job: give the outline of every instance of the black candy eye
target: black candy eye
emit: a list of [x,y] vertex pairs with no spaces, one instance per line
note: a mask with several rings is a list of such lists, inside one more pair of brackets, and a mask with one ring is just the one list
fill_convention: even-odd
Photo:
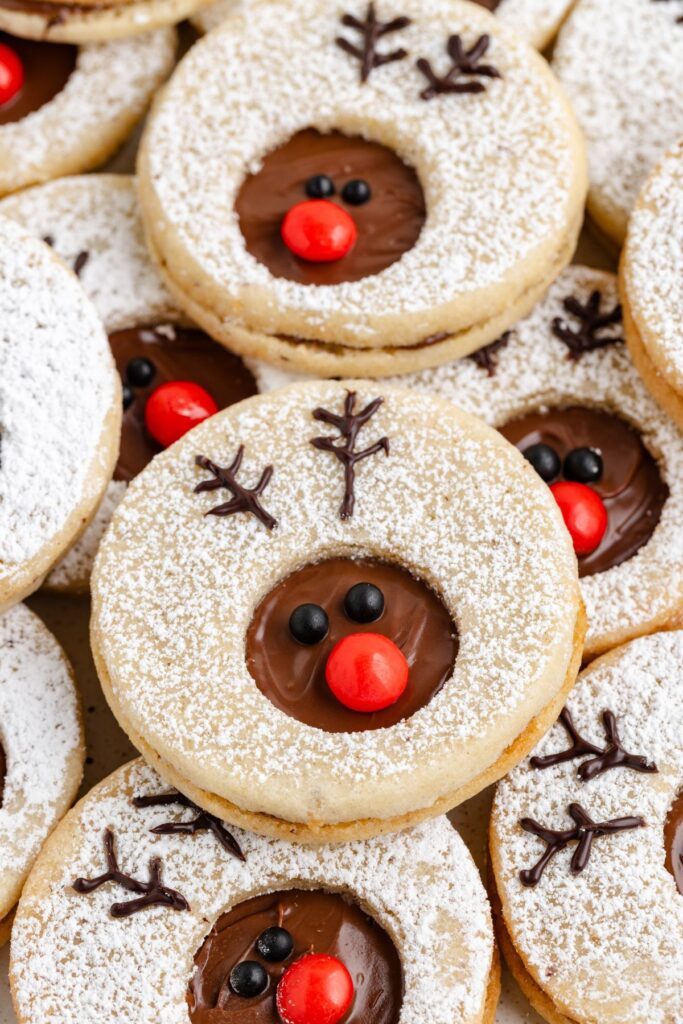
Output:
[[307,196],[312,199],[325,199],[335,194],[335,187],[331,178],[327,175],[319,174],[308,179],[305,186]]
[[353,179],[346,184],[341,193],[343,201],[350,205],[358,206],[366,203],[370,200],[372,193],[368,182],[363,179]]
[[256,946],[257,951],[262,958],[271,963],[280,963],[288,959],[293,952],[294,942],[290,932],[280,927],[272,927],[263,932],[257,941]]
[[601,479],[603,472],[603,461],[601,455],[594,449],[587,447],[580,447],[570,452],[567,456],[564,463],[564,475],[567,480],[584,483],[594,483]]
[[156,371],[154,365],[149,359],[142,357],[138,357],[131,360],[126,367],[126,380],[131,387],[142,388],[148,387],[154,378]]
[[355,585],[347,592],[344,602],[344,610],[350,619],[356,622],[365,624],[377,621],[383,613],[385,604],[383,592],[377,587],[369,583],[360,583]]
[[122,389],[122,395],[123,407],[124,411],[128,409],[132,404],[134,400],[134,395],[133,391],[130,386],[124,383]]
[[304,604],[297,607],[290,616],[289,627],[291,635],[300,643],[306,645],[315,645],[325,638],[329,630],[329,619],[323,608],[314,604]]
[[230,987],[236,995],[246,998],[253,998],[265,992],[269,982],[268,975],[264,967],[256,961],[243,961],[235,966],[230,973]]
[[529,447],[523,451],[523,455],[545,482],[549,483],[559,475],[561,468],[561,461],[556,451],[548,445],[542,443],[538,443]]

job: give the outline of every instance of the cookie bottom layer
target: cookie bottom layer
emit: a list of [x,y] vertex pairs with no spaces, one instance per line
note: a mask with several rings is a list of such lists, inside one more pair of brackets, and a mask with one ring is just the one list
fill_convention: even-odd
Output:
[[[176,24],[209,4],[212,0],[133,0],[129,3],[80,5],[56,2],[44,3],[39,1],[34,5],[28,0],[24,8],[21,0],[16,0],[16,7],[0,5],[0,29],[16,36],[43,41],[76,44],[107,42],[146,32],[156,28]],[[54,12],[44,9],[49,6],[54,6]]]
[[201,789],[186,779],[151,747],[145,741],[128,722],[112,692],[111,681],[99,649],[96,635],[90,634],[94,661],[105,697],[115,717],[141,755],[168,784],[220,819],[243,829],[270,837],[311,845],[331,844],[366,839],[405,830],[435,816],[446,813],[502,778],[533,749],[558,718],[575,683],[581,664],[587,625],[585,611],[581,605],[575,622],[573,650],[562,687],[555,697],[504,752],[498,760],[464,786],[442,797],[431,806],[403,815],[336,823],[287,821],[267,814],[245,810],[218,796]]
[[647,388],[657,402],[677,424],[679,428],[683,431],[683,395],[674,389],[650,357],[634,319],[627,299],[623,293],[622,287],[622,300],[625,335],[631,357]]

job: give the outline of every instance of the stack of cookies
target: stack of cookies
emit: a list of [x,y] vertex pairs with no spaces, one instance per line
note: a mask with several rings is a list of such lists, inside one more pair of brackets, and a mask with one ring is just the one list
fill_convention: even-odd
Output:
[[0,0],[0,939],[11,950],[0,980],[1,1024],[522,1024],[683,1024],[683,99],[683,0],[118,0]]

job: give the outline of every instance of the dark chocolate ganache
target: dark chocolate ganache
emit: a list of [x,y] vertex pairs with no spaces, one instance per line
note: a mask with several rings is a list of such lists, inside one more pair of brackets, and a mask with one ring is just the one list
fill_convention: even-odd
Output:
[[45,104],[62,91],[75,68],[78,50],[75,46],[23,39],[0,31],[0,43],[14,51],[21,61],[24,71],[24,81],[21,88],[12,99],[0,106],[0,125],[19,121]]
[[[536,444],[546,444],[556,452],[563,467],[567,456],[578,448],[591,448],[600,455],[603,468],[601,477],[590,485],[603,500],[608,515],[608,526],[601,543],[591,554],[579,557],[579,574],[584,577],[599,573],[621,564],[635,555],[650,539],[660,519],[669,491],[661,476],[657,463],[645,447],[637,431],[617,416],[605,411],[575,406],[528,414],[507,423],[499,431],[522,451]],[[565,479],[563,470],[556,479]]]
[[[378,924],[345,896],[321,891],[303,891],[291,890],[257,897],[238,905],[218,920],[195,957],[195,971],[189,985],[188,997],[189,1015],[193,1024],[280,1024],[275,1001],[278,982],[289,965],[308,953],[333,955],[344,963],[354,982],[355,1000],[343,1024],[396,1024],[399,1018],[403,995],[403,981],[400,960],[392,940]],[[257,961],[268,973],[268,983],[264,993],[251,998],[235,995],[230,986],[230,972],[242,961]],[[282,963],[268,962],[259,955],[256,944],[263,932],[274,927],[287,929],[294,943],[291,955]]]
[[[247,666],[259,689],[278,708],[295,719],[328,732],[355,732],[389,727],[410,716],[429,703],[452,674],[459,646],[457,629],[439,596],[429,586],[398,565],[367,559],[333,558],[301,569],[280,582],[256,609],[246,639]],[[368,713],[356,712],[342,705],[331,693],[325,678],[326,662],[335,644],[350,633],[374,632],[390,638],[402,651],[410,668],[408,687],[396,703],[384,710]],[[329,632],[323,640],[310,646],[299,643],[290,633],[289,620],[294,610],[304,604],[319,605],[329,617]],[[343,604],[350,589],[361,582],[378,586],[384,597],[384,611],[378,620],[365,624],[349,619]]]
[[666,822],[664,835],[666,856],[666,868],[673,875],[679,893],[683,895],[683,791],[681,791],[675,799]]

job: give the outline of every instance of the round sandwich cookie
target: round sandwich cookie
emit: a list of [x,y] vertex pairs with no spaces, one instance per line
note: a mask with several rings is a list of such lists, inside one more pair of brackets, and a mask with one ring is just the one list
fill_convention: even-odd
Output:
[[0,0],[0,27],[4,33],[45,44],[47,42],[75,45],[98,43],[103,44],[126,41],[134,44],[134,49],[128,50],[127,65],[122,73],[124,82],[129,84],[132,77],[145,74],[149,69],[149,42],[155,30],[167,29],[193,14],[211,0]]
[[640,196],[629,223],[629,231],[622,258],[620,283],[624,303],[626,336],[633,359],[647,386],[659,403],[683,429],[683,293],[683,144],[679,144],[664,159],[652,174]]
[[[19,1024],[97,1024],[104,1020],[144,1024],[187,1020],[193,1024],[424,1024],[492,1024],[500,985],[489,905],[475,865],[458,834],[444,816],[395,837],[311,849],[233,829],[174,793],[142,761],[134,761],[111,775],[78,804],[52,836],[27,884],[14,927],[10,974]],[[112,949],[116,950],[116,971],[112,971]]]
[[0,333],[0,611],[37,589],[48,572],[85,529],[96,511],[116,463],[121,417],[121,391],[105,332],[96,311],[74,275],[49,247],[6,218],[0,218],[0,306],[2,325]]
[[144,136],[138,168],[143,215],[151,248],[179,305],[213,336],[239,353],[319,376],[378,376],[434,365],[482,346],[526,313],[572,256],[582,215],[587,181],[583,143],[566,99],[542,58],[487,11],[463,0],[383,0],[371,6],[357,0],[315,0],[303,7],[281,0],[263,0],[241,9],[192,48],[158,98]]
[[513,974],[537,1011],[552,1024],[667,1024],[679,1020],[683,985],[683,753],[680,740],[683,729],[683,632],[670,632],[640,638],[599,658],[583,673],[556,727],[542,741],[531,756],[498,785],[491,818],[490,847],[497,935]]
[[528,750],[557,715],[575,678],[583,644],[584,620],[574,554],[555,500],[523,458],[494,431],[443,400],[368,383],[315,382],[256,397],[214,416],[161,455],[132,482],[100,547],[93,575],[92,647],[107,700],[136,746],[170,783],[213,813],[255,831],[310,843],[360,838],[403,828],[450,808],[499,777]]
[[37,617],[22,604],[0,614],[0,945],[9,938],[12,914],[27,876],[47,837],[71,805],[80,784],[85,756],[79,703],[70,665],[56,640]]
[[553,68],[569,95],[587,142],[590,180],[587,209],[600,231],[619,247],[624,242],[629,216],[644,181],[663,153],[683,135],[683,101],[679,87],[681,65],[683,61],[683,0],[579,0],[561,33],[553,57]]
[[[173,67],[176,43],[175,30],[168,28],[133,39],[92,46],[59,45],[43,40],[27,40],[0,32],[0,196],[50,179],[90,169],[104,162],[126,138],[145,112],[152,96]],[[0,5],[0,26],[3,9]]]
[[91,525],[46,579],[48,588],[78,593],[87,592],[92,564],[99,542],[115,508],[125,492],[127,484],[168,443],[212,413],[256,393],[255,379],[240,359],[196,328],[184,323],[147,253],[137,206],[133,177],[104,174],[63,179],[27,190],[0,203],[0,215],[14,219],[47,242],[73,268],[104,322],[123,387],[123,420],[119,458],[106,494]]
[[[519,33],[540,50],[549,44],[573,5],[573,0],[473,0],[487,10],[493,12],[502,22]],[[226,17],[242,6],[247,6],[251,0],[219,0],[203,8],[191,20],[199,31],[206,32],[216,27],[224,21]]]
[[[625,345],[621,310],[614,275],[575,265],[563,273],[531,315],[492,344],[463,360],[389,381],[453,401],[467,412],[478,414],[516,445],[555,494],[574,542],[588,620],[585,655],[593,656],[643,634],[671,626],[683,613],[683,435],[650,397],[633,365]],[[258,362],[253,367],[261,392],[290,383],[292,377]]]

